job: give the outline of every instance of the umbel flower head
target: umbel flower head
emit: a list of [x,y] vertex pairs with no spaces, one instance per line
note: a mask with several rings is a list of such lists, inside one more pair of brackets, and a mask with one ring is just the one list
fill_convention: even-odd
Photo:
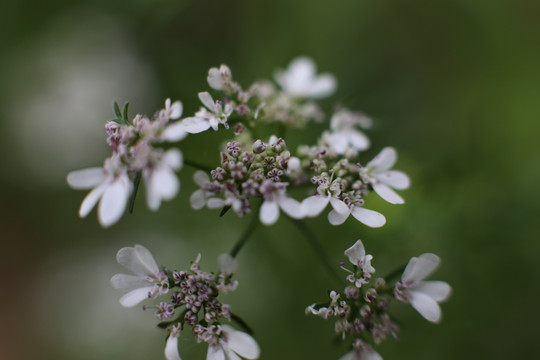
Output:
[[103,227],[108,227],[119,221],[127,206],[131,193],[138,190],[132,184],[138,184],[142,177],[147,187],[146,199],[148,206],[151,210],[156,211],[163,200],[170,200],[175,197],[178,192],[180,183],[175,174],[183,165],[182,153],[177,149],[172,149],[165,151],[155,146],[165,141],[178,141],[184,138],[187,134],[180,122],[170,122],[182,116],[182,104],[178,101],[172,103],[169,98],[165,102],[165,108],[158,111],[153,119],[137,114],[131,123],[127,117],[127,103],[122,114],[115,103],[116,119],[108,122],[104,127],[108,136],[107,141],[111,147],[112,153],[111,157],[105,160],[103,168],[91,168],[70,172],[67,177],[68,185],[75,189],[92,189],[82,202],[79,212],[80,217],[86,217],[99,200],[98,215],[98,220]]
[[438,303],[446,300],[451,295],[451,287],[446,282],[440,281],[422,281],[427,277],[438,267],[440,260],[438,256],[430,253],[426,253],[419,256],[411,258],[404,271],[400,280],[396,285],[394,289],[395,296],[399,301],[408,302],[428,321],[436,323],[440,321],[441,317],[441,310]]

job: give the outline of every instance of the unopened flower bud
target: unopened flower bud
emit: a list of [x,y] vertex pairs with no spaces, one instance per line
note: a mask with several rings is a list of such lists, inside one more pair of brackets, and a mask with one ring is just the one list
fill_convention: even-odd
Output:
[[259,139],[258,140],[257,139],[253,145],[253,149],[254,153],[259,154],[265,151],[266,149],[266,144]]

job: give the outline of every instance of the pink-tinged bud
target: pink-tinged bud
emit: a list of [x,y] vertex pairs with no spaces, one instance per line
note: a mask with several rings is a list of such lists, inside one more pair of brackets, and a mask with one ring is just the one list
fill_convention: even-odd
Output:
[[259,139],[255,141],[255,142],[253,145],[253,152],[257,154],[259,154],[265,151],[266,151],[266,144]]

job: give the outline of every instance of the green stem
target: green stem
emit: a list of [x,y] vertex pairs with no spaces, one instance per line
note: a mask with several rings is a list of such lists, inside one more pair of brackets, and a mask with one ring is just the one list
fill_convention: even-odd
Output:
[[209,172],[214,169],[211,168],[196,162],[188,159],[184,159],[183,163],[186,165],[190,166],[203,171]]
[[302,233],[319,258],[323,263],[333,278],[342,283],[342,278],[336,271],[331,262],[327,256],[324,250],[313,233],[306,225],[302,220],[291,219],[293,222]]
[[258,216],[258,212],[257,212],[253,214],[253,215],[250,223],[242,235],[238,240],[232,249],[231,248],[230,255],[234,258],[235,258],[247,241],[257,226],[259,222]]
[[406,266],[407,265],[403,265],[397,268],[389,274],[388,275],[384,277],[385,282],[387,282],[392,279],[401,274],[402,274]]

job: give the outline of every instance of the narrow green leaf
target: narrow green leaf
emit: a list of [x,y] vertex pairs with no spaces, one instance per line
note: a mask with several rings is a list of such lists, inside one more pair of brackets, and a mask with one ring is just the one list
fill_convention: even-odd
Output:
[[220,215],[218,216],[222,217],[223,216],[230,210],[231,206],[225,206],[221,211]]
[[130,102],[126,102],[124,105],[123,110],[123,118],[128,124],[129,122],[128,113],[129,103]]
[[130,200],[129,205],[129,209],[130,215],[133,211],[134,205],[136,196],[140,182],[142,175],[141,171],[140,173],[139,171],[135,176],[135,177],[133,181],[133,189]]
[[114,102],[113,106],[114,112],[117,118],[123,119],[122,118],[122,112],[121,114],[120,109],[117,102]]

